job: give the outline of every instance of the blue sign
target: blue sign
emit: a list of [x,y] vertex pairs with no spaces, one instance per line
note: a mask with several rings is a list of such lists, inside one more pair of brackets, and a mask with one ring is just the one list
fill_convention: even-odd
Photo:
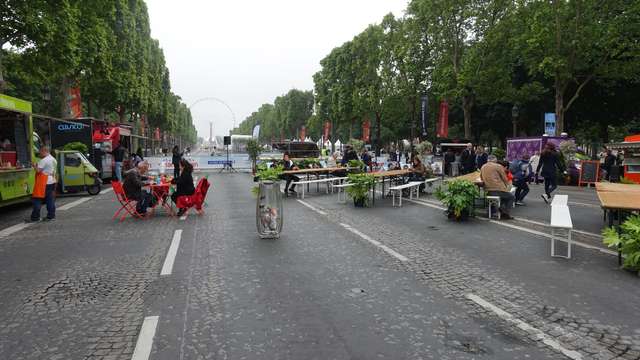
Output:
[[555,136],[556,134],[556,114],[554,113],[545,113],[544,120],[544,133],[550,136]]
[[78,131],[83,130],[84,126],[83,124],[77,123],[62,123],[57,126],[58,131]]

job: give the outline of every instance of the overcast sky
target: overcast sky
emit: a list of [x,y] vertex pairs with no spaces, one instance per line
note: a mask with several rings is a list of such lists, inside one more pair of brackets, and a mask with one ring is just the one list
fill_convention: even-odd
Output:
[[[313,90],[312,75],[320,69],[319,61],[334,48],[351,39],[370,24],[380,22],[385,14],[392,12],[397,16],[402,16],[408,0],[224,0],[147,0],[153,38],[159,39],[170,72],[173,91],[189,106],[201,98],[214,97],[226,102],[235,114],[236,125],[264,103],[271,103],[275,97],[283,94],[292,88]],[[209,138],[209,120],[214,122],[214,135],[227,134],[233,123],[231,112],[223,105],[213,101],[206,101],[193,106],[192,113],[200,136]]]

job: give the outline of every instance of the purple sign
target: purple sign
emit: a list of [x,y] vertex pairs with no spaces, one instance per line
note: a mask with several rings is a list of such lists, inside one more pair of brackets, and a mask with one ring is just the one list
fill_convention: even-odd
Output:
[[560,137],[542,136],[540,137],[515,138],[507,139],[507,160],[510,161],[521,159],[523,155],[528,154],[526,155],[533,156],[536,152],[541,153],[547,143],[555,144],[557,151],[561,142],[566,141],[574,141],[574,139],[565,137]]

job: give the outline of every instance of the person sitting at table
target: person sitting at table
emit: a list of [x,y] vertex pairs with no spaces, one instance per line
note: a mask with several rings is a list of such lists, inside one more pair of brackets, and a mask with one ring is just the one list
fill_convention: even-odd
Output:
[[335,152],[327,159],[326,164],[327,168],[334,168],[338,166],[337,160],[338,158],[339,153],[337,152]]
[[[297,176],[292,174],[286,174],[282,176],[286,182],[284,192],[287,197],[289,193],[296,194],[295,188],[295,184],[293,184],[290,189],[289,187],[292,181],[298,182],[301,179]],[[299,170],[298,166],[295,166],[292,160],[290,160],[288,153],[284,153],[283,158],[283,171]]]
[[488,155],[488,161],[481,169],[481,180],[483,181],[485,190],[489,196],[496,196],[500,197],[500,204],[501,220],[507,220],[512,219],[508,212],[511,208],[514,200],[514,195],[510,193],[511,185],[507,179],[507,175],[504,167],[498,163],[495,155]]
[[[171,200],[176,204],[179,196],[186,196],[194,194],[195,190],[194,183],[192,175],[193,170],[193,166],[186,159],[182,158],[179,162],[179,166],[180,174],[178,178],[174,178],[171,182],[176,185],[176,190],[171,196]],[[178,211],[177,216],[182,216],[187,209],[181,207]]]
[[136,211],[145,216],[148,207],[153,206],[154,199],[151,193],[143,190],[143,186],[147,185],[148,178],[145,174],[147,173],[149,166],[147,162],[144,161],[139,163],[136,167],[125,172],[124,176],[123,187],[125,193],[128,199],[136,201]]

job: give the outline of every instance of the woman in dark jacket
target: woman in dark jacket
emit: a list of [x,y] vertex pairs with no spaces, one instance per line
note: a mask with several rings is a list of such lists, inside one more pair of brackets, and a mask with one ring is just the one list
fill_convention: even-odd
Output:
[[[180,175],[172,180],[172,183],[176,185],[176,190],[171,196],[172,201],[177,204],[177,200],[179,196],[188,195],[194,194],[195,190],[192,174],[193,170],[193,166],[185,159],[181,159],[179,162],[179,167]],[[180,208],[177,215],[182,216],[187,209]]]
[[172,152],[172,163],[174,167],[174,178],[178,178],[180,174],[180,167],[179,169],[181,159],[183,154],[179,151],[179,147],[177,145],[173,147]]
[[[545,194],[540,195],[547,204],[551,199],[551,194],[557,187],[557,171],[563,167],[560,160],[560,157],[555,149],[555,145],[551,143],[547,143],[543,151],[540,156],[540,159],[536,171],[536,179],[539,173],[544,178]],[[542,172],[539,171],[542,167]]]

